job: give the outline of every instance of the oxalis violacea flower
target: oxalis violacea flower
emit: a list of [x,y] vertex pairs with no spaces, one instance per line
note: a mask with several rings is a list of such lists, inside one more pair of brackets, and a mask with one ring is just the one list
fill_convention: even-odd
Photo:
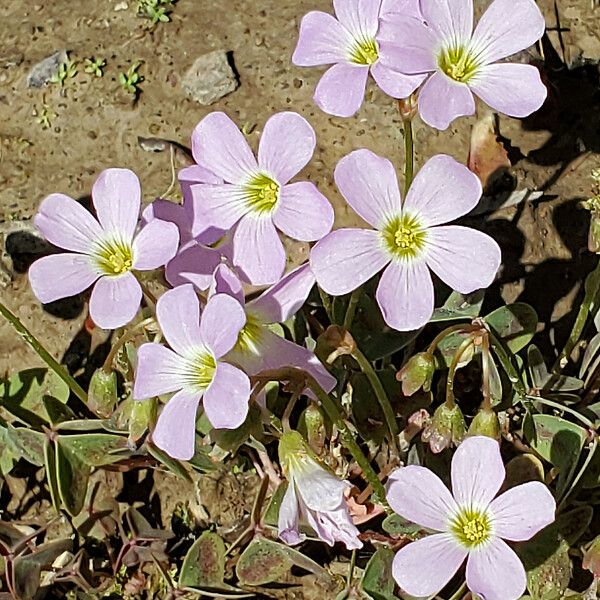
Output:
[[34,294],[43,304],[77,294],[94,284],[90,301],[90,316],[100,328],[113,329],[124,325],[133,319],[140,305],[142,290],[134,275],[135,271],[153,270],[166,264],[177,252],[179,237],[175,224],[156,219],[147,224],[136,236],[140,210],[141,194],[139,180],[133,172],[125,169],[107,169],[100,174],[92,189],[92,199],[97,215],[97,220],[80,204],[64,194],[52,194],[43,201],[34,220],[35,225],[49,242],[71,252],[55,254],[41,258],[30,267],[29,278]]
[[494,0],[473,30],[473,0],[420,0],[421,18],[411,18],[397,12],[388,14],[380,35],[395,68],[410,75],[428,77],[419,94],[418,106],[421,117],[430,126],[443,130],[457,117],[476,113],[473,93],[495,110],[513,117],[525,117],[539,109],[546,99],[547,90],[541,80],[538,69],[532,65],[502,62],[498,62],[530,46],[542,37],[545,27],[544,19],[534,0]]
[[434,292],[430,269],[454,290],[465,294],[491,285],[499,267],[501,258],[500,248],[491,237],[473,229],[454,225],[441,225],[467,213],[475,207],[481,197],[482,189],[478,178],[464,166],[448,156],[438,155],[429,160],[417,175],[403,205],[394,168],[390,162],[362,148],[341,159],[335,170],[335,181],[342,194],[355,212],[375,229],[340,229],[329,234],[315,245],[311,253],[310,262],[318,284],[326,292],[336,296],[349,293],[385,268],[377,288],[376,297],[386,323],[397,330],[413,330],[424,326],[431,317],[434,307]]
[[504,540],[515,541],[527,540],[555,520],[556,504],[547,487],[540,482],[530,482],[511,488],[496,498],[505,477],[505,470],[500,453],[498,442],[488,437],[477,436],[465,439],[455,452],[451,467],[452,494],[437,476],[425,467],[411,466],[399,468],[390,475],[387,498],[392,509],[403,517],[423,527],[437,532],[405,546],[396,554],[393,564],[393,574],[397,583],[407,594],[417,597],[429,597],[438,593],[451,579],[463,562],[467,559],[466,580],[470,591],[487,600],[517,600],[526,589],[526,574],[520,559]]
[[293,545],[302,542],[306,536],[298,530],[301,521],[310,526],[321,540],[332,546],[338,541],[344,543],[348,549],[357,549],[362,547],[362,543],[358,538],[359,532],[353,523],[345,499],[344,492],[351,487],[351,483],[339,479],[321,465],[300,434],[296,432],[288,432],[283,435],[279,444],[279,453],[280,463],[288,480],[288,486],[280,507],[278,523],[279,536],[286,544]]
[[314,131],[308,122],[296,113],[278,113],[268,120],[263,130],[256,159],[242,133],[226,114],[217,112],[206,116],[197,126],[192,137],[194,156],[200,165],[225,181],[223,185],[197,184],[191,186],[192,195],[198,200],[199,213],[208,225],[225,230],[233,229],[233,262],[247,277],[252,284],[261,285],[276,283],[284,272],[286,257],[283,245],[278,234],[278,229],[293,239],[304,241],[317,241],[332,229],[334,214],[330,204],[312,182],[288,182],[311,160],[316,142]]
[[247,416],[251,382],[245,373],[222,359],[235,344],[246,319],[243,309],[236,300],[225,294],[217,294],[211,297],[201,313],[199,301],[191,283],[168,291],[159,298],[156,308],[157,320],[172,350],[156,343],[143,344],[139,349],[133,393],[134,399],[139,400],[175,392],[161,412],[152,436],[156,445],[175,458],[188,461],[194,455],[196,413],[201,398],[206,416],[213,427],[231,429],[239,427]]

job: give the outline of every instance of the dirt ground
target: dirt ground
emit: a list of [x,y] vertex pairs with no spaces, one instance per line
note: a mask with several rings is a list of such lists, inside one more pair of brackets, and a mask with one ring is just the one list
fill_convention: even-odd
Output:
[[[338,160],[353,149],[366,147],[395,161],[400,172],[403,158],[400,122],[394,102],[370,83],[366,101],[356,118],[340,119],[323,114],[312,102],[312,93],[322,70],[295,68],[290,61],[301,17],[310,9],[331,10],[331,0],[178,0],[170,22],[149,30],[149,22],[136,16],[135,0],[81,0],[77,1],[3,0],[0,4],[0,226],[9,232],[11,223],[31,219],[43,197],[58,190],[77,198],[86,196],[100,170],[115,166],[132,168],[142,179],[146,203],[168,190],[172,178],[170,152],[149,153],[138,145],[138,136],[165,138],[188,146],[190,134],[197,122],[212,110],[225,110],[240,126],[245,124],[254,144],[266,119],[274,112],[294,109],[309,119],[318,134],[318,149],[305,174],[334,202],[338,226],[350,224],[355,218],[334,187],[332,173]],[[500,116],[499,129],[513,163],[510,176],[504,178],[496,192],[528,189],[544,191],[542,199],[470,219],[473,225],[487,229],[499,240],[504,252],[504,267],[488,302],[523,300],[533,303],[539,312],[548,343],[553,340],[553,324],[568,323],[571,307],[577,302],[582,275],[591,268],[586,246],[587,214],[577,204],[592,193],[591,171],[599,166],[598,62],[600,58],[600,10],[592,0],[539,0],[549,29],[543,44],[523,58],[538,60],[551,93],[543,111],[523,122]],[[3,258],[4,275],[0,282],[0,297],[59,359],[77,338],[86,314],[82,299],[58,305],[49,313],[32,296],[25,272],[28,261],[9,255]],[[181,85],[182,77],[197,57],[216,49],[232,51],[240,88],[210,107],[201,106],[187,97]],[[418,165],[435,153],[446,152],[463,161],[467,158],[471,129],[478,117],[459,119],[447,132],[437,132],[416,121],[416,149]],[[28,89],[26,79],[32,65],[63,47],[80,63],[77,76],[61,87],[52,84],[39,90]],[[38,364],[39,360],[4,322],[0,322],[0,373]],[[133,105],[119,88],[118,75],[136,60],[143,61],[141,95]],[[83,59],[92,56],[107,59],[104,77],[96,78],[83,72]],[[51,128],[43,129],[38,120],[45,106],[53,115]],[[184,154],[175,153],[176,168],[186,165]],[[478,12],[488,3],[476,0]],[[480,105],[479,118],[489,110]]]

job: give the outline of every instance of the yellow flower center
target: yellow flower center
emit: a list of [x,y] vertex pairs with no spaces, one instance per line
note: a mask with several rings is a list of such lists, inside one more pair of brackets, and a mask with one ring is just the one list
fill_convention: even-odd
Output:
[[377,41],[372,38],[364,38],[360,40],[356,40],[350,51],[350,62],[363,66],[368,66],[374,64],[379,58],[379,47]]
[[97,264],[103,274],[110,276],[116,276],[124,274],[132,269],[133,261],[133,250],[130,244],[119,240],[109,240],[101,243],[96,252],[96,258]]
[[246,323],[238,335],[238,340],[235,348],[242,352],[247,352],[258,353],[258,344],[264,325],[255,318],[248,314]]
[[441,70],[450,78],[458,82],[465,83],[469,81],[477,71],[479,64],[477,57],[468,48],[458,46],[443,49],[438,58],[438,64]]
[[272,212],[279,199],[280,191],[280,186],[277,182],[267,175],[260,173],[253,176],[251,180],[247,183],[245,187],[247,202],[249,208],[258,213]]
[[426,231],[419,222],[418,219],[409,215],[402,215],[389,221],[382,231],[382,235],[386,249],[397,258],[411,258],[415,256],[423,249],[426,237]]
[[190,359],[185,370],[185,378],[188,384],[193,387],[202,390],[206,389],[212,381],[216,367],[216,362],[212,354],[206,350],[200,350],[194,358]]
[[473,510],[463,510],[451,521],[451,531],[462,545],[470,548],[475,547],[485,542],[491,536],[491,529],[489,517],[486,513]]

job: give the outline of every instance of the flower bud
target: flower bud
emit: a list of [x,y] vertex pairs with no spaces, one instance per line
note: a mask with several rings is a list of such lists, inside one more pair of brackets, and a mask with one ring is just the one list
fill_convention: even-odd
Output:
[[319,359],[328,364],[332,364],[339,356],[352,354],[356,348],[356,344],[350,333],[342,327],[335,325],[330,325],[324,333],[318,337],[315,353]]
[[583,559],[582,566],[593,574],[595,578],[600,578],[600,535],[593,540],[584,554]]
[[402,382],[402,391],[405,396],[411,396],[421,388],[426,392],[431,389],[431,384],[435,368],[435,363],[433,357],[429,353],[421,352],[411,357],[396,375],[396,379]]
[[418,109],[418,94],[415,92],[407,98],[401,99],[398,100],[398,106],[401,118],[406,121],[412,120],[416,116]]
[[494,439],[500,442],[501,436],[501,429],[499,420],[497,414],[492,410],[480,409],[473,419],[469,427],[467,435],[470,436],[486,436]]
[[152,423],[156,420],[157,406],[157,402],[155,398],[150,398],[145,400],[135,400],[132,405],[129,423],[130,440],[134,442],[140,439],[151,423]]
[[463,440],[466,434],[466,424],[461,409],[456,405],[450,409],[446,404],[442,404],[435,412],[430,423],[424,431],[422,437],[423,441],[428,442],[433,453],[438,453],[447,448],[452,444],[457,445]]
[[319,407],[314,404],[310,404],[305,410],[300,417],[300,429],[305,430],[306,438],[310,447],[318,455],[322,455],[326,437],[326,428],[324,415]]
[[108,372],[99,367],[93,374],[90,381],[88,392],[88,403],[89,407],[94,413],[103,418],[107,418],[111,416],[118,401],[117,392],[117,374],[113,371]]

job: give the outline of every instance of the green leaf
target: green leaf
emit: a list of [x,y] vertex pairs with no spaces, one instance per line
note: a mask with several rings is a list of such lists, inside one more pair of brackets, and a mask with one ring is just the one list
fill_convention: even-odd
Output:
[[289,556],[284,546],[275,542],[264,539],[255,539],[249,544],[240,557],[236,566],[236,575],[242,585],[263,585],[274,582],[281,578],[290,570],[294,563]]
[[16,455],[37,466],[44,466],[44,445],[46,437],[44,434],[25,427],[16,428],[8,424],[6,433],[7,439]]
[[44,445],[44,455],[46,476],[53,506],[58,513],[61,505],[57,476],[57,463],[55,447],[55,443],[46,438]]
[[391,514],[386,517],[382,524],[382,529],[391,535],[405,537],[414,540],[421,538],[425,533],[422,527],[411,522],[396,514]]
[[538,318],[537,314],[533,308],[527,304],[523,303],[515,303],[501,307],[484,317],[486,322],[499,336],[514,354],[526,346],[532,339],[536,331],[538,322]]
[[225,573],[225,565],[226,549],[222,538],[215,533],[205,531],[191,546],[184,559],[179,580],[180,586],[199,587],[203,586],[218,587],[223,584]]
[[288,481],[283,481],[277,488],[273,494],[263,517],[263,522],[274,527],[278,527],[278,519],[280,507],[284,496],[288,486]]
[[99,467],[115,463],[131,454],[127,450],[127,438],[115,435],[100,433],[85,434],[65,435],[60,436],[60,444],[72,454],[77,456],[79,460],[87,465],[95,467]]
[[398,598],[393,594],[395,585],[392,573],[392,563],[395,553],[389,548],[382,547],[375,552],[367,564],[361,583],[363,590],[375,600],[393,600]]
[[146,446],[150,455],[152,456],[165,466],[166,466],[169,471],[181,478],[191,483],[192,479],[189,473],[183,464],[179,461],[171,457],[163,451],[150,442],[146,442]]
[[570,546],[574,546],[580,538],[588,529],[591,523],[593,517],[594,511],[593,507],[588,505],[583,505],[562,514],[557,518],[556,523],[562,535]]
[[75,415],[71,409],[65,404],[53,397],[48,395],[43,395],[42,401],[50,422],[54,426],[66,421],[69,421],[75,419]]
[[464,295],[454,291],[450,295],[442,307],[435,309],[432,317],[429,322],[441,322],[466,319],[471,320],[479,316],[485,293],[485,290],[480,290],[470,294]]
[[66,510],[72,516],[77,516],[82,509],[85,500],[90,472],[90,467],[81,460],[69,447],[65,445],[60,437],[55,442],[57,483],[60,499]]
[[223,429],[212,429],[210,433],[211,441],[215,442],[221,449],[234,453],[252,436],[256,438],[260,438],[262,433],[262,423],[260,409],[254,404],[252,404],[245,421],[241,426],[233,430]]

